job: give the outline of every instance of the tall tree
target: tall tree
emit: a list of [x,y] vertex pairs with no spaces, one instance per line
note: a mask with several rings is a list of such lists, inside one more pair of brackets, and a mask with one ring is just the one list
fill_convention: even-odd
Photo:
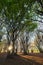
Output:
[[4,1],[0,0],[0,13],[2,13],[3,19],[5,24],[8,25],[7,29],[8,27],[8,32],[11,32],[12,36],[13,48],[13,54],[14,52],[14,41],[16,40],[19,33],[21,30],[23,32],[24,30],[28,31],[26,30],[31,31],[32,31],[36,28],[37,24],[32,22],[32,20],[30,14],[32,11],[32,6],[35,2],[35,0],[15,0],[17,1],[13,0],[2,0]]

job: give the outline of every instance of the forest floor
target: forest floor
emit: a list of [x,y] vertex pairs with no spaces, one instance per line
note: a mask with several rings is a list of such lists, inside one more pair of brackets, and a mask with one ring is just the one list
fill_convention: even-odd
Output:
[[7,53],[2,53],[4,54],[0,54],[0,65],[43,65],[43,53],[37,54],[33,54],[33,53],[26,55],[22,54],[14,55],[10,57],[7,57]]

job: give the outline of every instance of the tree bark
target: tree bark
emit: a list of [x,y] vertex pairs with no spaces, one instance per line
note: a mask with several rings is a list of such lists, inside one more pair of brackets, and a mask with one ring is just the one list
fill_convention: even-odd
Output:
[[12,34],[12,38],[13,46],[12,54],[14,54],[14,31]]
[[25,41],[23,40],[21,40],[22,42],[24,53],[25,54],[27,54],[27,49],[25,43]]
[[8,45],[10,44],[9,36],[9,32],[7,30],[7,35]]

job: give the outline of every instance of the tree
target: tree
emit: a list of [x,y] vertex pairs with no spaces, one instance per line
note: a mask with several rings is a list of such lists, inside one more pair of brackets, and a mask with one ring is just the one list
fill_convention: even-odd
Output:
[[37,40],[36,40],[37,42],[37,46],[40,52],[42,53],[43,51],[43,32],[39,30],[38,29],[37,36]]
[[4,1],[0,0],[0,13],[2,13],[3,18],[4,22],[7,26],[8,31],[7,29],[8,34],[10,31],[12,35],[11,34],[13,45],[13,52],[11,53],[14,53],[14,43],[17,38],[18,35],[21,30],[23,32],[24,30],[28,31],[26,30],[31,31],[32,31],[36,28],[37,24],[32,22],[32,20],[30,14],[32,11],[32,6],[35,2],[35,0],[32,1],[32,0],[27,1],[29,0],[20,0],[22,1],[18,0],[14,1],[16,0],[2,0]]

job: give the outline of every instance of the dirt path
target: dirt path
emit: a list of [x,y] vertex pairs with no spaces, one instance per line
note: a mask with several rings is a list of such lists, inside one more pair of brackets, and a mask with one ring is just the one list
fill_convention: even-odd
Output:
[[[27,55],[22,55],[20,54],[11,56],[10,58],[5,55],[6,54],[1,54],[0,57],[0,65],[43,65],[43,58],[38,56],[39,57],[35,56]],[[3,56],[4,56],[4,57],[3,58]]]
[[19,55],[26,59],[31,60],[38,63],[43,65],[43,57],[32,56],[26,55]]

